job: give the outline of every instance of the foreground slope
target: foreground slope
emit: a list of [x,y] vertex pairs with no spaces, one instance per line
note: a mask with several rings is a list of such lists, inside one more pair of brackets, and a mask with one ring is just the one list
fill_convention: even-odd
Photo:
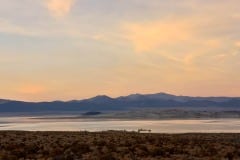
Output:
[[0,160],[36,159],[43,160],[43,159],[54,160],[75,160],[79,159],[86,160],[148,160],[173,160],[171,159],[186,160],[194,159],[203,160],[215,160],[228,159],[226,160],[240,159],[240,134],[179,134],[175,135],[161,134],[144,134],[124,132],[114,132],[114,131],[94,133],[82,132],[10,132],[0,132]]

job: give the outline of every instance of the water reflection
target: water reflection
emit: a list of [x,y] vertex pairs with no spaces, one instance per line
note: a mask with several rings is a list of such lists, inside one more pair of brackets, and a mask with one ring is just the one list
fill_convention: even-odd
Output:
[[36,119],[36,117],[0,117],[0,130],[16,130],[39,131],[85,131],[83,130],[92,131],[115,130],[121,130],[136,131],[140,128],[146,129],[150,129],[156,133],[184,133],[195,132],[218,133],[220,132],[223,133],[229,132],[234,133],[240,133],[240,119],[222,119],[200,120],[105,120],[87,119],[89,120],[83,119],[60,119],[62,118],[54,119]]

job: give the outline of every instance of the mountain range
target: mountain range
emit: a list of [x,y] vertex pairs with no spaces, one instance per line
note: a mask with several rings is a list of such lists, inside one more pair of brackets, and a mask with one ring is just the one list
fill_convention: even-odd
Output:
[[156,94],[132,94],[127,96],[123,96],[115,98],[112,98],[104,95],[100,95],[92,98],[80,100],[64,101],[40,102],[29,102],[9,100],[0,99],[0,112],[3,113],[10,112],[8,113],[17,112],[50,112],[81,111],[126,111],[134,109],[150,109],[173,108],[189,108],[193,109],[210,108],[219,108],[229,110],[240,110],[240,97],[197,97],[183,96],[179,96],[163,93],[158,93]]

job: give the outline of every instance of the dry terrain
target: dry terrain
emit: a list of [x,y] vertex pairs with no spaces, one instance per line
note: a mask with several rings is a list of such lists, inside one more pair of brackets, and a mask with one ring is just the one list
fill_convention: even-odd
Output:
[[152,134],[146,133],[142,134],[131,132],[119,132],[113,131],[93,133],[85,132],[29,132],[7,131],[0,131],[0,160],[10,160],[25,159],[32,160],[36,159],[49,160],[105,160],[168,160],[172,159],[177,160],[222,160],[240,159],[240,134]]

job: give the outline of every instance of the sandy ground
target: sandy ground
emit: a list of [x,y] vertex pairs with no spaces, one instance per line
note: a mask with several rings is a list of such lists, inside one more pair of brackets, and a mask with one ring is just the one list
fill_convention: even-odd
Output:
[[236,160],[240,159],[240,134],[160,134],[125,132],[117,132],[113,131],[92,133],[88,132],[29,132],[7,131],[0,131],[0,160],[12,160],[23,159],[34,160],[36,159],[43,160],[115,160],[168,160],[172,159],[177,160],[222,160]]

